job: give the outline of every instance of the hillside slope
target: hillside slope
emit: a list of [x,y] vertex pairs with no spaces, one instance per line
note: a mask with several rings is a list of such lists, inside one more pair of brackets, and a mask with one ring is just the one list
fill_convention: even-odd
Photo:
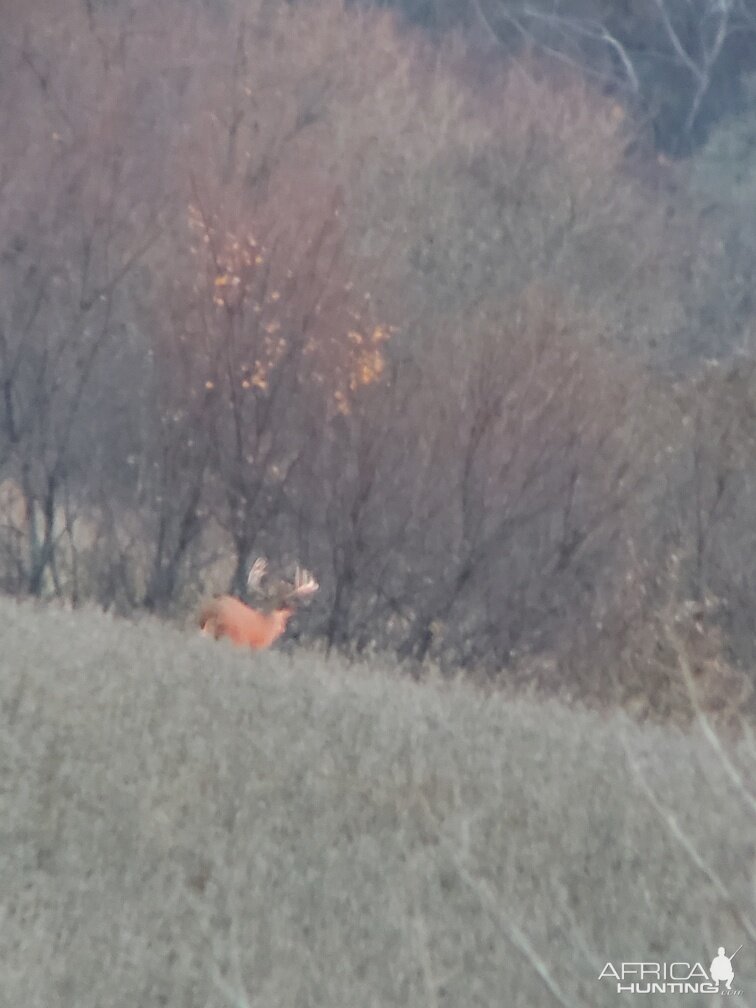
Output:
[[[711,960],[719,945],[744,946],[734,963],[742,1006],[756,995],[753,817],[747,800],[703,739],[560,708],[482,694],[464,686],[418,685],[382,671],[348,667],[307,655],[246,654],[151,621],[131,625],[100,615],[46,610],[1,599],[0,604],[0,832],[0,877],[2,888],[0,1005],[48,1008],[279,1006],[465,1006],[616,1005],[613,983],[596,979],[607,961]],[[698,995],[673,998],[676,1005],[704,1003]]]

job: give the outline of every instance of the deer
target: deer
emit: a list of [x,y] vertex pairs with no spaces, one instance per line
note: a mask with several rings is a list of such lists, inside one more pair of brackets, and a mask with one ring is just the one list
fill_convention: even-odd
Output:
[[254,608],[238,598],[228,595],[216,596],[202,607],[198,616],[198,624],[203,635],[212,636],[216,639],[225,638],[240,646],[246,646],[254,650],[267,649],[279,639],[285,631],[289,620],[296,610],[296,604],[306,600],[318,590],[319,585],[310,572],[297,566],[293,583],[282,581],[275,582],[268,590],[261,589],[261,583],[267,572],[267,561],[261,557],[256,560],[250,570],[247,581],[248,592],[259,595],[262,600],[260,608]]

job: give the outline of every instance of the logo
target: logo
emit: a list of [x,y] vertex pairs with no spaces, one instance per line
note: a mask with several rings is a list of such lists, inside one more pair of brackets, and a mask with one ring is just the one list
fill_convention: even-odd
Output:
[[725,947],[719,947],[717,955],[713,960],[710,969],[710,975],[713,982],[717,983],[718,991],[723,982],[727,991],[731,991],[734,977],[734,973],[732,965],[732,960],[742,948],[742,944],[729,958],[725,953]]
[[728,957],[725,947],[719,947],[709,970],[700,962],[675,961],[671,962],[637,962],[606,963],[598,978],[615,984],[617,993],[634,994],[720,994],[724,996],[740,995],[742,991],[733,989],[734,973],[732,961],[741,949],[742,945]]

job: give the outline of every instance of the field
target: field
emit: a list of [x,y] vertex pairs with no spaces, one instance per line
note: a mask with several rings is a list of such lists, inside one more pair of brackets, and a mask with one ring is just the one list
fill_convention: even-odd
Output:
[[[603,1006],[621,1003],[611,980],[597,978],[607,962],[701,961],[707,968],[720,945],[733,952],[738,1005],[756,1004],[755,803],[744,782],[754,756],[748,738],[722,753],[702,733],[638,726],[619,713],[602,715],[478,690],[461,683],[414,683],[380,667],[351,667],[307,653],[249,655],[154,621],[120,622],[98,613],[74,613],[0,600],[0,887],[0,1005],[27,1008],[224,1008],[318,1008]],[[690,1005],[722,1003],[711,995],[657,995],[639,1003]]]

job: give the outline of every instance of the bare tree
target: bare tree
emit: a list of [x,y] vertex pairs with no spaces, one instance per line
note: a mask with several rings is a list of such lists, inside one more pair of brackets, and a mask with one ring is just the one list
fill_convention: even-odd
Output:
[[[756,27],[751,3],[745,0],[652,0],[651,4],[628,10],[602,0],[593,0],[587,4],[528,2],[509,3],[498,0],[473,0],[473,7],[488,36],[511,51],[526,44],[559,63],[577,69],[605,87],[627,96],[629,102],[652,116],[658,115],[658,106],[671,100],[681,104],[680,121],[674,128],[686,144],[690,144],[708,94],[717,86],[729,45],[734,49],[743,38],[753,38]],[[671,73],[682,79],[672,82]]]
[[[86,467],[93,436],[90,392],[94,375],[117,335],[123,334],[122,294],[134,270],[159,237],[159,208],[142,186],[141,201],[134,203],[134,184],[141,175],[140,159],[123,153],[117,131],[128,114],[129,96],[114,83],[119,69],[106,61],[82,10],[71,5],[56,24],[56,44],[81,47],[76,68],[51,60],[51,24],[33,17],[4,39],[5,94],[15,95],[15,101],[4,105],[6,145],[1,172],[6,181],[0,195],[5,247],[1,277],[4,310],[0,323],[0,383],[2,387],[2,423],[0,427],[0,457],[21,487],[26,501],[28,528],[21,565],[23,589],[39,595],[50,577],[54,590],[61,591],[55,548],[69,521],[60,519],[65,498],[69,515],[75,484]],[[65,99],[73,78],[83,86],[78,107],[70,107]]]

